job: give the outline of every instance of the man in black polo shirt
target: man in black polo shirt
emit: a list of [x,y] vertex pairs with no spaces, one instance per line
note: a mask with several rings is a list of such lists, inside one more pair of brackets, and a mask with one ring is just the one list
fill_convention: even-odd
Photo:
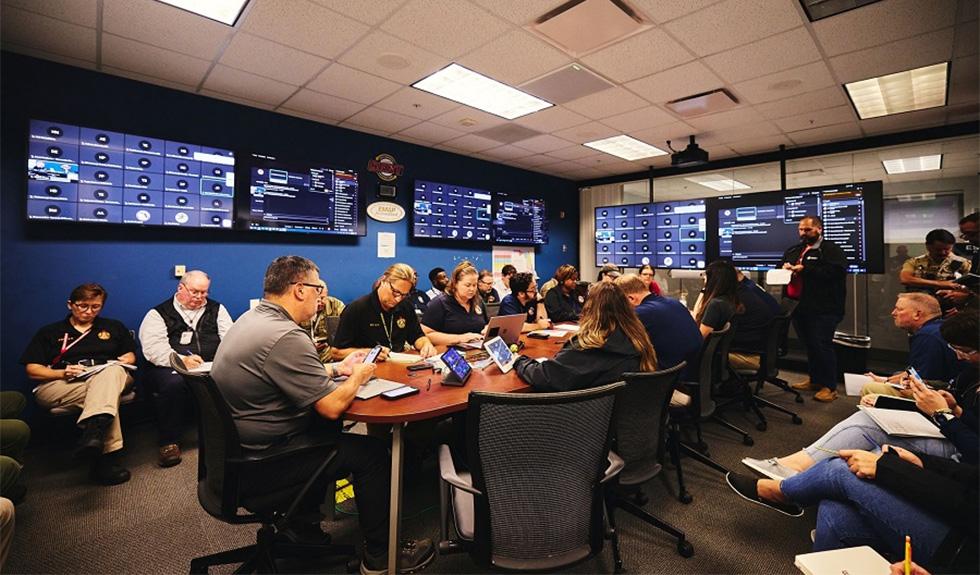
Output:
[[510,285],[512,292],[503,297],[498,313],[501,316],[522,314],[526,316],[522,331],[532,331],[538,329],[546,329],[551,325],[541,303],[537,300],[537,287],[532,273],[523,272],[514,274],[510,279]]
[[356,300],[347,306],[342,314],[334,339],[334,359],[341,359],[355,351],[380,345],[385,348],[378,359],[386,359],[389,351],[402,352],[407,345],[419,351],[423,358],[435,355],[437,350],[423,333],[413,306],[406,296],[412,292],[416,276],[414,270],[406,264],[398,263],[389,267],[374,291]]
[[207,298],[211,281],[205,271],[193,270],[184,274],[179,283],[174,296],[162,302],[147,312],[140,326],[139,336],[144,356],[150,364],[144,381],[153,396],[159,430],[158,463],[162,468],[180,464],[181,454],[178,442],[191,408],[190,395],[183,378],[170,367],[170,352],[180,353],[187,368],[193,369],[205,362],[212,362],[221,339],[232,325],[232,319],[223,304]]
[[578,273],[574,266],[568,264],[564,264],[557,269],[555,276],[558,285],[548,291],[545,296],[544,303],[548,316],[554,322],[578,321],[586,297],[577,292]]

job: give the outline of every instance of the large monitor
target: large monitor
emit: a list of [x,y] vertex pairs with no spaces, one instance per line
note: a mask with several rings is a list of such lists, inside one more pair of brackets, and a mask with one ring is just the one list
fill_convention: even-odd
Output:
[[239,218],[249,230],[352,236],[366,236],[366,198],[359,192],[358,175],[355,171],[328,167],[318,162],[285,162],[270,156],[254,154],[250,157],[248,204],[240,209]]
[[413,211],[413,238],[487,242],[491,240],[491,192],[484,190],[451,184],[420,180],[416,180],[414,188]]
[[648,264],[658,268],[689,269],[704,269],[707,261],[706,242],[705,199],[693,199],[680,201],[600,207],[595,209],[595,231],[596,265],[600,266],[611,263],[623,267],[638,267]]
[[544,199],[513,196],[505,192],[494,193],[493,208],[492,235],[494,243],[499,244],[528,245],[543,245],[548,243],[549,227],[545,203]]
[[27,218],[33,220],[231,229],[233,220],[235,159],[233,151],[200,145],[41,120],[31,120],[29,127]]
[[882,222],[882,182],[873,182],[832,185],[771,192],[723,196],[709,200],[711,223],[711,229],[716,229],[717,254],[721,258],[730,259],[738,268],[750,270],[763,270],[777,267],[785,250],[800,241],[798,233],[798,223],[806,215],[819,215],[824,221],[824,237],[839,245],[846,255],[849,273],[882,273],[884,256]]

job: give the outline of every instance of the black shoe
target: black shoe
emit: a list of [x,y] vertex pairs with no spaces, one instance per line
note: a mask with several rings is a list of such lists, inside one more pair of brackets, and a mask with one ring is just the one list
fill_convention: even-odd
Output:
[[117,458],[111,455],[104,455],[99,457],[92,469],[92,476],[93,480],[100,484],[109,486],[121,484],[129,481],[131,475],[129,471],[117,463]]
[[804,512],[802,508],[797,505],[770,501],[761,498],[758,493],[758,478],[735,474],[729,471],[726,475],[726,481],[731,488],[740,496],[745,499],[752,502],[769,508],[792,517],[798,517],[802,516]]
[[[417,540],[404,540],[399,550],[399,555],[397,565],[398,573],[411,573],[423,568],[433,561],[435,557],[435,549],[430,539],[421,539]],[[360,567],[360,575],[387,575],[387,553],[380,556],[374,556],[365,549],[364,555]]]
[[102,452],[106,430],[112,422],[113,416],[102,414],[86,418],[82,436],[73,454],[76,459],[91,459],[99,456]]

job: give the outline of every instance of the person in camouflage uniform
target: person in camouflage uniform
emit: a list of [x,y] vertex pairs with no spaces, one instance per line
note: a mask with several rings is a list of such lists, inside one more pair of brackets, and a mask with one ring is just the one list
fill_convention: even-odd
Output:
[[321,279],[319,283],[324,287],[318,298],[317,312],[311,320],[301,323],[300,327],[309,333],[315,345],[321,361],[326,364],[334,362],[331,356],[332,350],[330,343],[332,336],[328,328],[327,317],[339,317],[345,308],[345,304],[339,299],[329,295],[326,282]]
[[965,258],[953,254],[952,250],[956,238],[948,231],[944,229],[936,229],[929,232],[925,237],[926,253],[916,257],[910,258],[904,263],[900,272],[900,280],[908,292],[924,292],[935,295],[938,290],[955,290],[961,287],[953,281],[958,275],[970,272],[971,262]]

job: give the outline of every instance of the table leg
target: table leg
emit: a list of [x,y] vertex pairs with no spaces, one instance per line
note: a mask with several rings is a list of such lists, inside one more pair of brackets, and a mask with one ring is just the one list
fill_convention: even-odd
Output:
[[392,425],[392,431],[390,497],[389,530],[388,559],[388,575],[397,575],[397,564],[400,541],[400,519],[403,446],[402,433],[405,423],[397,423]]

